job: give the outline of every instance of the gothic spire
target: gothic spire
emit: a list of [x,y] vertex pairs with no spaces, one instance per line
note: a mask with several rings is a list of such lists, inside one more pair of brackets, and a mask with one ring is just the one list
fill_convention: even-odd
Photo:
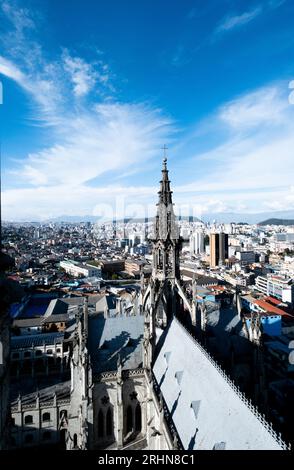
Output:
[[170,181],[168,175],[167,165],[167,161],[166,156],[163,160],[162,171],[162,178],[160,182],[159,199],[157,206],[157,213],[155,223],[155,238],[158,239],[167,240],[167,238],[172,239],[178,239],[178,231],[174,213],[173,208],[172,196],[172,192],[170,186]]
[[162,203],[166,205],[167,206],[168,204],[172,204],[172,192],[170,188],[170,181],[168,175],[167,164],[167,160],[166,156],[163,160],[162,171],[162,178],[160,182],[160,189],[158,193],[159,195],[159,204]]

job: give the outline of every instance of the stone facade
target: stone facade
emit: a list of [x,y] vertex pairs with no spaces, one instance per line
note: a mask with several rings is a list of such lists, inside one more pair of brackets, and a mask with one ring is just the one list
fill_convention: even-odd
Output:
[[60,444],[60,448],[65,448],[65,441],[67,426],[67,421],[70,403],[69,388],[64,384],[63,393],[60,385],[57,393],[51,389],[51,393],[47,394],[39,393],[24,397],[19,396],[12,404],[11,409],[12,420],[10,441],[8,446],[12,449],[16,447],[20,448],[35,447]]

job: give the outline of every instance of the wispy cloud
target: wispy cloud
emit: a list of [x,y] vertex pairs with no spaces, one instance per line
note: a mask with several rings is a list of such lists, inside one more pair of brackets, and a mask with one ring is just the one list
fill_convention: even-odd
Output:
[[28,28],[29,29],[35,28],[35,24],[33,19],[32,14],[28,9],[19,7],[20,6],[5,0],[1,2],[1,7],[3,12],[6,16],[9,21],[14,25],[16,33],[23,33],[24,30]]
[[251,10],[242,13],[238,15],[232,15],[226,16],[216,28],[214,34],[217,35],[235,29],[244,25],[252,21],[256,18],[261,14],[263,10],[262,6],[258,6]]
[[284,4],[288,0],[267,0],[266,2],[257,5],[253,8],[247,11],[238,14],[234,13],[230,13],[223,18],[215,29],[213,35],[214,40],[219,36],[225,33],[239,28],[251,22],[263,14],[271,10],[275,10]]
[[[194,152],[200,134],[194,131],[184,136],[179,146],[173,150],[174,157],[182,158],[185,153],[188,158],[186,165],[192,169],[184,184],[178,185],[173,171],[171,175],[177,210],[191,212],[200,217],[205,213],[234,212],[239,211],[244,213],[294,209],[293,183],[294,107],[289,104],[287,86],[283,82],[267,86],[230,101],[222,106],[200,126],[203,140],[209,140],[209,136],[220,133],[220,142],[205,152]],[[25,176],[35,188],[6,190],[3,196],[5,215],[11,213],[13,207],[22,207],[18,217],[25,217],[24,206],[33,217],[53,217],[61,213],[59,200],[62,200],[62,214],[85,214],[90,213],[100,215],[101,205],[111,212],[111,207],[117,211],[116,216],[125,216],[124,208],[130,215],[132,204],[136,201],[135,211],[137,216],[144,216],[143,211],[155,197],[157,187],[151,186],[104,184],[101,179],[101,187],[91,187],[86,183],[91,178],[113,168],[130,169],[141,165],[137,155],[142,156],[142,162],[156,154],[164,133],[171,124],[161,113],[149,109],[149,122],[146,121],[146,107],[138,110],[137,105],[131,110],[128,105],[115,107],[98,105],[96,111],[104,124],[99,130],[107,136],[99,147],[100,133],[96,137],[91,123],[84,122],[90,133],[81,144],[76,142],[67,148],[51,148],[51,154],[39,154],[29,157],[26,168],[22,168],[22,172],[28,172]],[[124,148],[130,144],[128,160],[126,165]],[[87,161],[87,165],[81,165],[80,152]],[[125,202],[117,209],[117,200]],[[193,174],[198,175],[197,179],[193,179]],[[67,159],[72,153],[72,161]]]
[[71,121],[67,122],[68,117],[61,122],[62,131],[60,131],[58,137],[59,143],[38,153],[29,155],[18,171],[18,176],[22,181],[32,185],[81,184],[98,177],[110,171],[125,170],[132,166],[139,167],[141,162],[155,156],[163,140],[172,129],[171,122],[168,118],[163,117],[160,110],[153,109],[143,104],[134,105],[114,103],[97,104],[90,112],[84,110],[80,112],[78,116],[71,116]]
[[[156,161],[161,145],[172,140],[177,129],[173,119],[162,110],[147,103],[125,103],[118,99],[114,74],[101,53],[88,61],[75,51],[61,49],[53,61],[48,59],[46,53],[36,39],[31,37],[38,25],[27,10],[18,10],[15,17],[7,1],[3,13],[13,27],[10,32],[0,35],[2,50],[0,60],[0,73],[17,83],[30,99],[32,105],[31,116],[38,125],[45,125],[51,145],[22,157],[12,178],[18,180],[18,190],[12,185],[3,192],[3,217],[9,219],[49,218],[63,214],[98,214],[102,205],[109,207],[124,200],[129,212],[147,206],[156,196],[156,188],[136,182],[135,172],[143,173],[146,163]],[[176,203],[184,205],[188,201],[199,213],[229,211],[253,212],[292,208],[294,203],[293,188],[294,108],[288,101],[288,85],[281,82],[269,85],[240,96],[224,104],[203,122],[195,124],[191,132],[181,132],[181,139],[171,152],[181,166],[183,157],[188,170],[184,179],[182,171],[172,177]],[[228,16],[225,32],[238,26],[237,15],[230,23]],[[199,152],[199,141],[210,146]],[[124,216],[121,206],[116,215]],[[254,19],[242,18],[243,24]],[[114,179],[118,174],[122,177],[119,181]],[[124,180],[123,175],[132,177]]]
[[177,188],[178,192],[186,194],[190,193],[189,200],[194,200],[201,205],[202,212],[209,210],[209,201],[213,201],[221,207],[226,206],[228,211],[238,207],[243,207],[244,212],[258,212],[267,210],[275,207],[281,209],[294,209],[293,198],[289,198],[289,193],[293,187],[294,172],[293,165],[294,131],[294,106],[289,105],[287,83],[281,82],[254,91],[225,104],[203,124],[201,131],[203,140],[206,136],[219,134],[220,142],[205,152],[193,154],[193,146],[200,136],[196,133],[189,136],[189,148],[192,158],[189,163],[197,168],[199,175],[198,179]]
[[189,63],[192,59],[192,53],[195,51],[192,51],[188,48],[184,47],[181,43],[176,48],[176,49],[171,59],[171,65],[175,67],[180,67]]
[[278,86],[267,86],[228,103],[221,108],[219,115],[220,119],[232,128],[241,130],[253,128],[259,126],[266,126],[284,123],[290,105]]
[[275,9],[280,7],[281,6],[285,3],[286,3],[287,0],[269,0],[268,3],[269,8]]
[[80,57],[74,57],[70,55],[68,50],[66,48],[62,55],[64,70],[68,73],[73,85],[73,92],[76,97],[81,97],[87,95],[98,83],[100,86],[100,93],[101,91],[101,87],[105,87],[106,91],[113,93],[115,89],[111,82],[111,73],[108,65],[101,60],[97,60],[92,63],[88,63]]
[[[103,191],[86,185],[99,177],[101,186],[103,176],[109,172],[120,173],[135,172],[140,170],[142,163],[157,157],[162,143],[170,140],[175,129],[173,121],[162,110],[147,103],[122,103],[117,98],[114,83],[114,75],[106,62],[101,60],[101,53],[91,62],[66,49],[61,50],[54,62],[48,60],[45,53],[37,41],[24,35],[24,27],[31,28],[34,26],[28,20],[29,11],[25,11],[22,18],[13,18],[14,34],[10,34],[9,45],[14,44],[12,56],[9,47],[4,47],[3,54],[0,58],[0,73],[15,81],[31,99],[34,121],[39,125],[50,126],[47,131],[53,145],[22,157],[12,175],[22,187],[19,191],[12,188],[6,191],[3,197],[4,209],[10,211],[12,205],[18,199],[26,202],[28,209],[34,217],[41,216],[56,203],[57,212],[64,203],[67,211],[82,208],[75,195],[88,195],[88,211],[94,208],[98,201],[109,198],[113,191],[109,188],[102,197]],[[38,50],[38,57],[34,60],[27,60],[31,49]],[[16,218],[20,216],[15,205],[12,212]],[[91,93],[91,99],[87,99]]]
[[108,96],[116,92],[113,82],[114,75],[106,62],[102,60],[101,51],[96,50],[92,61],[87,61],[63,47],[57,52],[54,60],[48,59],[46,52],[36,38],[39,26],[36,20],[43,21],[34,13],[27,9],[22,9],[14,2],[6,1],[0,5],[2,17],[9,22],[10,28],[0,33],[0,44],[2,44],[2,55],[0,59],[0,66],[3,74],[15,80],[34,100],[34,110],[37,103],[38,107],[34,116],[35,120],[46,125],[55,125],[60,124],[60,116],[64,116],[66,111],[74,108],[75,100],[84,97],[92,91],[101,97]]

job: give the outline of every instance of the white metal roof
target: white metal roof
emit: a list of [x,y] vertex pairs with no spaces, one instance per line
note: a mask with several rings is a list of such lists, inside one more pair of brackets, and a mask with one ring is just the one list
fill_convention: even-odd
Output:
[[154,373],[183,445],[186,450],[194,450],[230,449],[234,450],[265,449],[280,450],[284,448],[284,444],[277,436],[269,425],[249,402],[245,398],[208,354],[177,320],[173,318],[162,347],[154,365]]

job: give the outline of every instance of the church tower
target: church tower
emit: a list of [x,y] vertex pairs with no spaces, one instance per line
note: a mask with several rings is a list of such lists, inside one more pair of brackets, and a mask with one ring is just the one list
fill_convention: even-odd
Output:
[[157,213],[155,219],[154,236],[153,241],[153,260],[151,286],[152,292],[156,305],[156,320],[164,326],[169,322],[176,312],[175,282],[180,279],[179,257],[180,243],[179,232],[173,208],[172,195],[167,167],[167,159],[164,157],[162,168],[162,177],[160,182],[159,199],[157,205]]
[[179,233],[173,209],[172,196],[172,192],[170,188],[170,181],[168,176],[167,163],[167,159],[164,157],[162,169],[162,178],[160,182],[159,199],[157,206],[157,212],[155,220],[155,238],[153,241],[153,270],[152,277],[161,281],[166,281],[168,280],[173,283],[175,278],[179,278]]

